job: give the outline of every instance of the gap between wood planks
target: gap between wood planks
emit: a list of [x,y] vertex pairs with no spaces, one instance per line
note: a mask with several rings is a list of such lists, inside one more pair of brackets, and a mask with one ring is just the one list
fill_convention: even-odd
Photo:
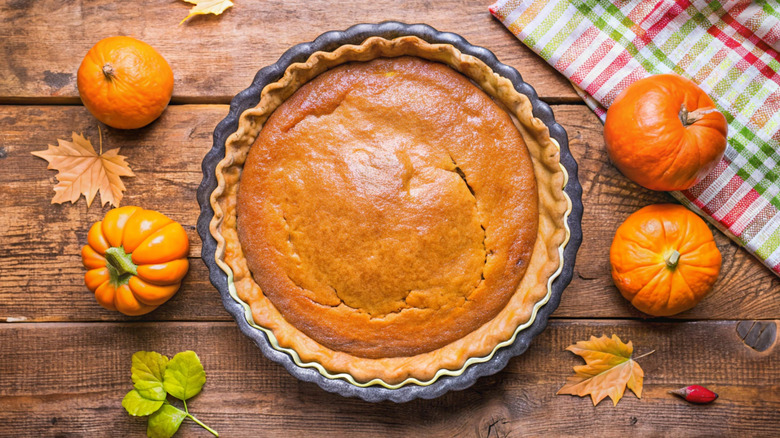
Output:
[[[81,98],[74,96],[0,96],[0,105],[7,105],[30,106],[36,105],[43,106],[82,106]],[[220,105],[229,104],[234,96],[173,96],[169,105],[207,104]],[[548,96],[539,98],[549,105],[586,105],[579,97],[569,97]]]
[[[17,327],[28,327],[44,328],[48,327],[57,328],[104,325],[157,325],[161,324],[169,326],[182,325],[205,325],[212,326],[216,325],[232,327],[237,324],[232,318],[220,320],[118,320],[110,321],[88,320],[52,321],[32,321],[22,320],[9,322],[0,320],[0,328],[12,326]],[[664,324],[702,323],[707,324],[721,324],[751,322],[776,322],[772,319],[728,320],[691,320],[662,318],[646,319],[630,317],[624,318],[595,317],[591,318],[550,317],[548,322],[565,323],[580,323],[584,322],[605,323],[613,323],[617,325],[625,323]]]

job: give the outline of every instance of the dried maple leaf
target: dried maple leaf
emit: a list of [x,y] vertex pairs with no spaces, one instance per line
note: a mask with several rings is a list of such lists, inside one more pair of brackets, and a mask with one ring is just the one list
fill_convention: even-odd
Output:
[[220,15],[227,9],[233,6],[233,3],[229,0],[182,0],[184,1],[196,5],[191,8],[188,16],[179,23],[182,24],[190,18],[196,15],[209,14]]
[[576,375],[567,378],[567,383],[556,393],[583,396],[590,395],[595,406],[608,395],[615,406],[624,394],[626,386],[634,392],[641,399],[644,372],[632,357],[633,350],[632,341],[625,345],[614,333],[611,339],[604,335],[599,339],[592,335],[589,341],[580,341],[566,349],[583,358],[587,364],[573,367]]
[[58,139],[58,146],[50,145],[47,150],[31,152],[33,155],[49,161],[48,169],[54,169],[60,171],[56,176],[58,183],[54,186],[55,195],[51,203],[76,202],[82,194],[86,197],[88,208],[99,190],[102,204],[109,203],[114,206],[118,207],[125,188],[120,176],[135,176],[125,161],[125,157],[118,154],[119,148],[113,149],[99,155],[95,151],[90,141],[84,137],[73,132],[72,136],[73,142]]

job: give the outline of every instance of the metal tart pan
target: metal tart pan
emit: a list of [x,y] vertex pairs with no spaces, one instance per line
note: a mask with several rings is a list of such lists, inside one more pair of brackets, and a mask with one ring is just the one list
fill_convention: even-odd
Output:
[[[328,31],[311,42],[299,44],[286,51],[277,62],[258,71],[251,85],[232,99],[228,115],[215,127],[212,147],[202,162],[203,179],[197,191],[197,198],[201,211],[196,228],[202,240],[202,258],[210,273],[210,279],[221,295],[224,306],[235,319],[241,331],[255,342],[266,357],[280,364],[291,374],[300,380],[315,383],[323,389],[347,397],[357,397],[370,402],[389,400],[395,402],[406,402],[417,398],[430,399],[438,397],[449,391],[461,390],[472,386],[479,377],[495,374],[504,368],[510,359],[525,352],[532,340],[545,329],[549,316],[558,306],[564,289],[571,281],[576,254],[582,240],[581,222],[583,209],[581,198],[582,189],[577,176],[577,165],[568,148],[568,137],[563,127],[556,122],[551,108],[539,99],[534,89],[524,81],[517,70],[500,62],[492,52],[485,48],[472,45],[457,34],[439,31],[425,24],[407,24],[389,21],[376,24],[359,24],[342,31]],[[469,365],[461,374],[453,376],[445,375],[426,385],[408,384],[392,390],[378,385],[368,386],[357,386],[345,380],[328,378],[315,369],[298,365],[291,355],[274,348],[265,333],[251,325],[246,319],[244,306],[235,300],[229,291],[228,276],[215,262],[216,241],[209,231],[209,225],[214,215],[210,202],[210,195],[217,186],[215,172],[217,163],[225,156],[225,141],[238,127],[239,116],[246,110],[259,104],[262,89],[268,84],[277,81],[291,64],[305,61],[316,51],[331,51],[345,44],[360,44],[369,37],[378,36],[390,39],[408,35],[416,36],[430,43],[451,44],[463,53],[479,58],[500,75],[511,80],[517,90],[529,98],[533,107],[533,115],[543,121],[549,129],[550,135],[560,146],[561,163],[568,173],[568,179],[564,191],[571,201],[571,210],[567,219],[569,238],[563,251],[563,265],[558,276],[553,280],[547,302],[539,308],[531,325],[516,333],[515,341],[507,346],[497,349],[489,360]]]

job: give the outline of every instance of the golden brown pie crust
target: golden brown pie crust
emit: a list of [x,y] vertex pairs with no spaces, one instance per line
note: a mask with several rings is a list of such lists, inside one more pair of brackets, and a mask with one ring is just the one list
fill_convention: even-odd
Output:
[[218,187],[212,195],[212,233],[218,241],[217,258],[225,261],[233,272],[237,295],[250,306],[255,323],[270,330],[280,347],[293,349],[303,362],[317,362],[331,374],[347,373],[360,383],[376,379],[393,385],[411,377],[423,381],[431,380],[439,369],[458,370],[469,358],[485,356],[530,318],[535,304],[548,295],[548,280],[560,267],[559,248],[567,237],[563,222],[569,205],[562,191],[565,175],[559,164],[559,150],[542,122],[532,117],[528,99],[476,58],[462,54],[450,45],[430,44],[412,36],[390,40],[374,37],[357,46],[343,46],[332,52],[316,52],[307,62],[290,66],[282,79],[265,87],[258,105],[242,114],[238,130],[226,141],[226,156],[217,167]]

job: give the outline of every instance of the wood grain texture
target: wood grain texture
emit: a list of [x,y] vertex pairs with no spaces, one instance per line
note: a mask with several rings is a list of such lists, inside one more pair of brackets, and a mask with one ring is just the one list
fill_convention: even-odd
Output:
[[[46,162],[29,154],[61,138],[69,138],[72,130],[81,131],[97,145],[98,137],[96,121],[81,106],[6,106],[0,121],[0,144],[4,147],[6,158],[0,159],[0,203],[4,208],[0,224],[0,321],[60,321],[137,320],[101,309],[84,286],[80,252],[90,224],[101,219],[108,207],[101,208],[97,199],[89,209],[83,199],[74,204],[50,205],[56,172],[46,170]],[[191,245],[191,269],[181,291],[168,303],[141,320],[231,320],[208,278],[208,271],[199,259],[201,241],[194,230],[199,210],[194,194],[201,180],[201,159],[211,147],[213,127],[227,114],[227,107],[219,105],[174,105],[149,127],[134,132],[104,129],[104,149],[120,147],[137,176],[125,179],[127,191],[122,205],[136,205],[159,210],[182,223],[189,234]],[[556,118],[569,132],[572,152],[580,167],[579,175],[584,189],[583,244],[577,257],[574,279],[565,292],[555,317],[614,318],[641,318],[641,314],[620,296],[609,275],[608,250],[615,230],[630,213],[647,204],[672,200],[667,195],[642,189],[625,178],[606,160],[601,124],[585,106],[555,105]],[[724,257],[723,272],[712,294],[694,309],[679,316],[684,319],[774,319],[780,315],[780,280],[750,255],[716,230],[716,240]]]
[[[533,342],[529,350],[497,375],[480,379],[472,388],[431,400],[418,400],[399,405],[389,402],[373,404],[332,394],[293,378],[280,366],[265,359],[258,350],[232,323],[166,323],[0,324],[0,425],[0,436],[115,436],[117,430],[128,436],[143,436],[145,420],[129,417],[120,406],[122,396],[131,389],[130,357],[137,350],[154,350],[170,356],[191,348],[199,354],[208,375],[203,392],[188,403],[191,412],[225,436],[400,436],[700,436],[704,435],[773,436],[780,418],[780,351],[775,347],[761,354],[744,345],[734,329],[737,321],[657,323],[626,321],[556,320]],[[615,408],[608,399],[594,408],[590,398],[554,395],[581,359],[563,349],[567,346],[588,336],[614,333],[634,343],[636,356],[654,349],[656,353],[638,360],[646,373],[642,400],[628,392]],[[694,406],[665,392],[694,383],[705,385],[721,396],[713,405]],[[179,436],[209,436],[206,432],[185,421]]]
[[276,0],[238,3],[221,16],[197,16],[182,26],[177,25],[187,15],[190,5],[180,1],[143,1],[121,2],[106,0],[0,0],[0,78],[0,102],[27,102],[79,103],[75,75],[83,57],[92,45],[106,36],[125,35],[141,39],[156,48],[170,63],[175,75],[174,102],[203,103],[226,103],[238,92],[248,86],[258,69],[275,62],[284,51],[296,44],[310,41],[326,31],[344,29],[355,24],[394,20],[411,23],[426,23],[440,30],[458,33],[474,44],[488,47],[503,62],[517,68],[528,82],[533,84],[540,96],[555,102],[575,102],[580,100],[566,79],[557,73],[525,46],[488,12],[489,1],[448,0],[435,2],[410,0],[342,1]]
[[[608,160],[603,137],[603,128],[595,114],[583,107],[567,105],[554,105],[555,119],[567,129],[572,153],[579,166],[579,179],[583,188],[583,243],[578,253],[573,280],[564,292],[562,301],[554,316],[586,318],[603,312],[608,317],[646,317],[621,296],[610,277],[609,251],[615,231],[630,214],[649,204],[670,202],[677,203],[670,195],[645,189],[623,176]],[[750,254],[714,227],[710,226],[723,259],[721,273],[711,293],[693,309],[674,316],[681,319],[749,319],[748,314],[763,315],[754,319],[774,319],[780,315],[780,279]]]
[[[615,230],[627,216],[646,204],[672,201],[670,196],[640,188],[623,177],[606,159],[601,122],[581,102],[566,79],[529,50],[487,12],[491,0],[394,0],[328,2],[302,0],[240,1],[221,16],[200,16],[178,27],[191,6],[179,0],[118,2],[106,0],[0,0],[0,305],[0,436],[108,437],[145,435],[145,420],[128,416],[119,403],[130,387],[130,357],[137,350],[154,350],[169,355],[188,349],[198,351],[209,377],[203,392],[188,403],[193,413],[225,436],[444,436],[506,437],[511,436],[777,436],[780,419],[780,369],[776,333],[780,310],[780,280],[749,254],[715,230],[715,238],[724,260],[722,274],[711,295],[695,308],[672,319],[646,319],[619,295],[609,276],[608,251]],[[432,400],[371,404],[330,394],[312,384],[299,381],[265,357],[238,329],[208,278],[208,271],[199,259],[201,246],[195,228],[199,210],[194,194],[201,180],[201,159],[211,147],[213,127],[227,114],[229,99],[250,84],[257,70],[276,61],[285,50],[329,30],[387,20],[427,23],[441,30],[459,33],[473,44],[485,46],[522,75],[553,108],[558,120],[567,130],[584,192],[583,241],[575,267],[574,277],[548,327],[522,356],[512,360],[504,372],[481,379],[471,388]],[[79,103],[75,74],[86,51],[99,40],[110,35],[129,35],[150,43],[170,61],[175,77],[173,104],[156,123],[136,131],[104,130],[104,149],[120,147],[138,177],[125,179],[128,190],[122,204],[157,209],[183,224],[191,239],[191,269],[176,297],[155,311],[138,319],[103,310],[84,286],[80,252],[89,226],[108,210],[96,200],[90,209],[85,203],[50,205],[56,172],[46,170],[46,162],[29,154],[76,132],[84,132],[97,146],[97,122]],[[646,374],[642,400],[628,392],[615,408],[608,399],[594,408],[589,398],[553,395],[582,360],[563,349],[580,339],[614,333],[635,345],[637,356],[655,348],[656,353],[639,360]],[[665,392],[691,384],[704,384],[721,395],[713,405],[693,406]],[[206,431],[185,420],[178,437],[211,437]]]
[[[25,107],[7,107],[0,119],[0,142],[6,150],[6,158],[0,160],[0,203],[3,207],[0,223],[0,320],[112,320],[123,317],[97,306],[92,295],[84,288],[80,251],[85,242],[89,225],[102,218],[109,206],[101,208],[98,198],[89,209],[83,199],[74,204],[50,204],[56,172],[46,169],[46,162],[31,155],[31,151],[46,149],[47,144],[56,144],[57,138],[70,139],[71,130],[82,132],[98,147],[97,121],[81,106],[47,107]],[[227,106],[190,106],[172,108],[148,128],[135,131],[103,129],[103,150],[120,147],[120,154],[126,155],[137,177],[123,179],[128,189],[121,205],[138,205],[157,210],[182,223],[190,238],[191,269],[182,288],[169,304],[180,303],[175,307],[158,309],[161,314],[145,317],[149,319],[229,319],[216,291],[209,282],[207,270],[199,259],[201,241],[194,230],[199,208],[194,194],[200,181],[200,161],[210,147],[214,123],[226,115]]]
[[773,321],[740,321],[736,328],[738,334],[745,344],[759,352],[765,351],[774,345],[776,341],[777,329],[777,323]]

